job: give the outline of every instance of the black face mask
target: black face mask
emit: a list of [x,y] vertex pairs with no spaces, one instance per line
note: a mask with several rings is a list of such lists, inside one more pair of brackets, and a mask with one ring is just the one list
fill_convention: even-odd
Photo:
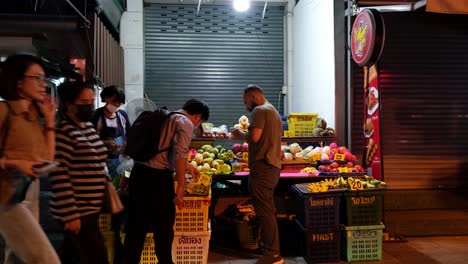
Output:
[[77,110],[76,116],[79,120],[83,122],[87,122],[90,121],[94,111],[94,105],[92,104],[75,104],[75,106]]

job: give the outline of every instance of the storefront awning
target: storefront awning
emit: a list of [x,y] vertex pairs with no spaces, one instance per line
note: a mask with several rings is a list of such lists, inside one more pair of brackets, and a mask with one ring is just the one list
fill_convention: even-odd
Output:
[[443,13],[450,14],[468,14],[468,0],[456,0],[458,1],[450,0],[426,0],[427,2],[426,11],[429,12]]

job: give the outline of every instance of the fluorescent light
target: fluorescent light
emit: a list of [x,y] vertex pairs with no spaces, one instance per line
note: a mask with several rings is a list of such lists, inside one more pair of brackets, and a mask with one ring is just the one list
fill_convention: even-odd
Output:
[[248,10],[250,6],[250,0],[233,0],[233,6],[235,10],[240,12],[244,12]]

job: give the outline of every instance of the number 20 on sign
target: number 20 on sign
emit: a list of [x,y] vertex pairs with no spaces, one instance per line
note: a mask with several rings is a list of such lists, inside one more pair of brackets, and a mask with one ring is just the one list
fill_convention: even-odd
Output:
[[349,181],[349,185],[352,191],[353,190],[362,190],[364,189],[363,185],[361,181],[357,179],[356,179],[352,181]]

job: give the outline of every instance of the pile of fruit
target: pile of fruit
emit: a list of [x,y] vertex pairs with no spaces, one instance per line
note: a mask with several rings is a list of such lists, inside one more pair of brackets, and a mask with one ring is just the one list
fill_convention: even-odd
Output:
[[205,173],[201,173],[197,182],[190,182],[186,185],[186,189],[187,193],[191,195],[202,196],[208,196],[210,192],[211,184],[212,177],[209,175]]
[[234,128],[238,128],[244,131],[248,131],[249,125],[250,125],[248,117],[244,115],[242,115],[239,119],[238,124],[236,124],[235,123]]
[[281,153],[283,161],[300,160],[305,160],[313,162],[319,160],[325,161],[338,159],[336,160],[356,161],[356,156],[349,150],[344,146],[338,147],[337,143],[332,143],[328,146],[321,147],[317,147],[309,146],[303,149],[298,143],[293,143],[288,146],[282,146]]
[[364,175],[363,177],[357,178],[350,177],[346,179],[340,177],[333,179],[326,179],[319,182],[315,182],[307,184],[307,190],[312,193],[325,192],[331,189],[343,189],[341,188],[350,189],[354,189],[355,183],[359,182],[363,189],[378,188],[387,187],[386,182],[374,179],[372,176]]
[[327,165],[319,165],[318,169],[322,172],[342,172],[347,173],[360,172],[364,173],[364,168],[360,165],[355,165],[353,161],[349,161],[345,163],[339,163],[335,161],[334,161]]
[[230,165],[226,164],[225,161],[230,161],[234,159],[234,154],[231,150],[227,150],[219,145],[215,147],[208,145],[203,145],[200,149],[196,150],[194,149],[190,150],[190,156],[189,158],[191,165],[198,169],[201,173],[202,172],[209,174],[231,174],[231,169]]
[[307,168],[303,168],[303,169],[299,171],[302,173],[314,174],[318,172],[316,168],[312,167],[305,167]]

